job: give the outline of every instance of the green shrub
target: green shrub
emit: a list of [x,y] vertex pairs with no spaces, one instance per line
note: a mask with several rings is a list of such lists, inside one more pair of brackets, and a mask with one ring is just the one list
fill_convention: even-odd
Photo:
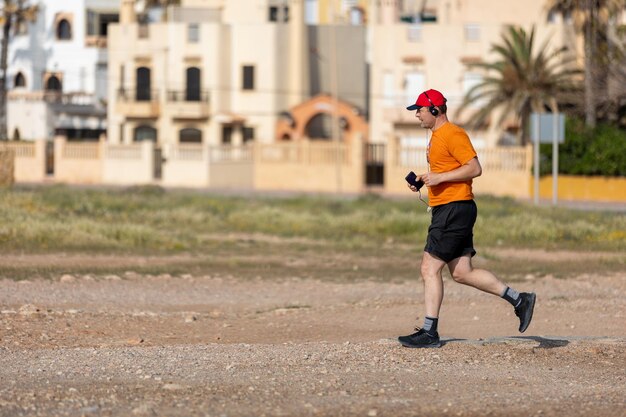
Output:
[[[602,124],[593,129],[587,129],[582,121],[574,119],[566,121],[566,132],[565,143],[559,145],[559,173],[571,175],[606,176],[626,176],[626,131],[613,126]],[[541,175],[549,175],[552,171],[552,144],[542,144],[540,148],[541,158],[540,167]]]

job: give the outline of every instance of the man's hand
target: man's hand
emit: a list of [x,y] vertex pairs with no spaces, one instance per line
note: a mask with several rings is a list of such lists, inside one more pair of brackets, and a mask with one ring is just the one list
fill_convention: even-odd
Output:
[[429,173],[421,174],[420,178],[428,188],[429,187],[435,186],[440,184],[446,181],[444,181],[443,174],[441,173],[427,172]]
[[436,186],[445,182],[457,182],[470,180],[481,175],[482,173],[482,168],[477,158],[475,157],[460,167],[451,171],[441,173],[429,172],[420,175],[419,177],[424,183],[428,187]]

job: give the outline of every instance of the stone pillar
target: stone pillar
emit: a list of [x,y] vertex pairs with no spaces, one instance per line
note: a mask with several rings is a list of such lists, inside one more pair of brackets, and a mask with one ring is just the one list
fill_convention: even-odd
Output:
[[135,0],[121,0],[120,9],[120,18],[119,22],[123,25],[125,24],[136,23]]

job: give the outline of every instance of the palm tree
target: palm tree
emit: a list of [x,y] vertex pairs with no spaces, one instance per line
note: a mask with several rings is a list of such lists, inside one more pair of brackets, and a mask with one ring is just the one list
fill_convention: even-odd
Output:
[[609,56],[611,52],[605,47],[600,46],[602,40],[605,44],[611,17],[626,8],[626,0],[547,0],[546,6],[550,14],[555,12],[572,17],[576,30],[583,35],[584,42],[585,94],[585,124],[589,127],[596,126],[598,102],[596,97],[606,97],[606,94],[597,94],[598,88],[606,91],[607,87],[608,70],[611,60]]
[[38,5],[31,5],[29,0],[4,0],[0,5],[2,7],[0,11],[0,23],[2,26],[2,33],[0,57],[0,140],[7,140],[8,136],[7,127],[7,70],[8,46],[14,25],[18,27],[26,22],[31,22],[37,19]]
[[566,100],[576,89],[576,75],[581,72],[574,66],[574,57],[566,54],[568,48],[562,47],[556,50],[548,50],[546,41],[535,54],[535,27],[528,34],[523,28],[509,27],[502,37],[502,43],[493,45],[491,50],[499,56],[494,62],[481,62],[469,64],[469,67],[483,70],[486,74],[482,81],[473,87],[467,92],[457,113],[461,113],[472,104],[480,103],[482,107],[472,115],[467,127],[474,128],[484,125],[494,111],[501,110],[497,125],[502,126],[504,122],[513,118],[519,122],[518,142],[525,144],[529,142],[528,126],[531,113],[543,111],[547,108],[557,112],[559,100]]

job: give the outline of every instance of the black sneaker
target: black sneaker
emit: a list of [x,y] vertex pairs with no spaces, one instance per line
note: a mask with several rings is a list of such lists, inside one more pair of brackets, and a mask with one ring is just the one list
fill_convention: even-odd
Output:
[[429,335],[424,329],[416,328],[417,332],[407,336],[402,336],[398,337],[398,341],[405,347],[414,348],[437,348],[441,347],[440,339],[438,333],[433,336]]
[[520,293],[521,302],[515,309],[515,314],[519,317],[520,321],[519,332],[523,333],[528,327],[532,319],[533,313],[536,297],[535,293]]

